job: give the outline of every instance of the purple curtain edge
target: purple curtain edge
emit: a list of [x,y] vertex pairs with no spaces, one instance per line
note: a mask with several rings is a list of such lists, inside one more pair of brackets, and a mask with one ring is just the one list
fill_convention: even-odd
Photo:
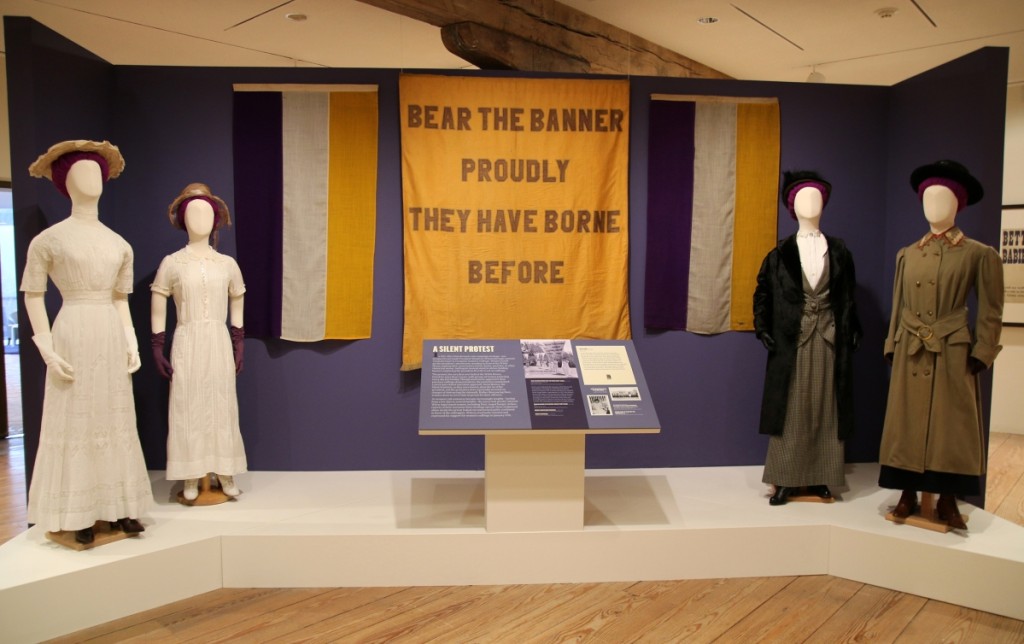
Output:
[[237,92],[234,96],[233,142],[236,236],[238,260],[246,283],[246,332],[249,337],[281,338],[282,247],[283,221],[281,98],[280,92]]
[[694,152],[695,103],[678,101],[651,101],[648,155],[648,219],[645,285],[644,326],[650,329],[685,330],[692,220]]

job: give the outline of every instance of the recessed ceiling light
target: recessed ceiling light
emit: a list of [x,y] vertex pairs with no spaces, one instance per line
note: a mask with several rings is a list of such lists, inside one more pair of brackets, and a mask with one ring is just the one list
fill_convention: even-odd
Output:
[[710,16],[704,16],[706,17],[701,17],[696,20],[700,24],[713,24],[718,22],[720,20],[716,17]]
[[879,18],[885,19],[892,18],[898,11],[898,9],[894,7],[884,7],[879,9],[874,12]]
[[307,15],[302,13],[289,13],[285,15],[286,19],[296,22],[302,22],[307,20]]

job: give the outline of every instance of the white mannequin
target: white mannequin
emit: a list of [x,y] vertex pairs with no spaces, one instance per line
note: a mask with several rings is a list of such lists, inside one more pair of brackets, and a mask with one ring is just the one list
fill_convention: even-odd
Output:
[[[101,168],[96,161],[87,159],[75,162],[67,173],[66,185],[72,204],[70,216],[85,224],[100,225],[98,217],[98,202],[103,190],[103,180]],[[45,306],[44,293],[26,292],[24,298],[26,311],[34,334],[33,339],[48,367],[62,380],[74,381],[74,368],[53,350],[50,322]],[[128,305],[127,294],[112,291],[113,304],[122,321],[128,343],[127,365],[129,374],[136,372],[141,366],[136,339]]]
[[[185,207],[185,229],[188,233],[188,239],[187,250],[199,257],[208,257],[214,252],[210,245],[210,234],[213,230],[213,206],[201,199],[193,199]],[[153,333],[159,333],[167,331],[167,296],[154,292],[151,306],[150,321],[153,328]],[[230,319],[232,327],[244,327],[245,296],[241,295],[230,299]]]
[[[99,160],[73,157],[63,177],[52,180],[72,201],[70,216],[37,235],[30,244],[22,285],[26,311],[34,333],[33,338],[48,368],[36,468],[29,492],[29,521],[45,525],[50,533],[74,532],[74,541],[87,546],[95,542],[94,525],[102,520],[130,535],[146,530],[136,518],[153,500],[137,430],[130,375],[139,369],[138,346],[126,298],[132,284],[131,248],[126,241],[99,221],[99,202],[105,180]],[[44,295],[49,279],[58,287],[64,300],[55,321],[57,339],[46,309]],[[43,176],[54,162],[44,156],[29,168],[33,176]],[[113,168],[121,162],[119,154],[106,159]],[[77,370],[64,356],[82,361]],[[123,346],[116,331],[119,324],[122,328]],[[57,355],[55,345],[66,355]]]
[[814,232],[819,231],[819,224],[823,209],[823,196],[819,189],[813,186],[806,186],[799,189],[794,199],[794,212],[799,225],[799,232]]
[[799,189],[794,199],[794,214],[798,223],[797,244],[799,249],[802,269],[812,288],[816,286],[823,272],[827,243],[820,231],[819,225],[823,210],[824,198],[819,188],[810,185]]
[[958,201],[954,192],[946,186],[934,184],[927,187],[922,194],[922,204],[925,217],[933,234],[941,234],[954,226],[958,208]]
[[[208,258],[213,256],[215,252],[209,242],[214,225],[215,215],[212,205],[204,199],[193,199],[185,206],[184,223],[189,240],[186,246],[188,252],[200,258]],[[167,295],[154,291],[151,300],[151,327],[154,334],[166,332]],[[229,297],[229,316],[231,326],[243,327],[244,295]],[[222,490],[227,496],[236,497],[240,492],[231,475],[217,473]],[[185,479],[183,495],[186,500],[193,501],[197,499],[199,494],[199,479]]]
[[[206,201],[202,199],[192,199],[186,206],[184,222],[189,238],[187,249],[198,257],[209,257],[214,251],[208,242],[213,229],[214,219],[213,207]],[[151,301],[151,328],[153,333],[158,333],[166,331],[166,318],[167,296],[154,292]],[[244,296],[230,298],[230,325],[243,328]]]

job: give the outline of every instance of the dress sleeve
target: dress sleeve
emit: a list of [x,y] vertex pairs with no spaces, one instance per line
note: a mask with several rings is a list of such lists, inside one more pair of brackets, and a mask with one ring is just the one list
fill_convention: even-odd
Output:
[[860,322],[856,304],[856,271],[852,253],[849,250],[844,244],[843,249],[847,266],[845,271],[846,277],[844,287],[844,299],[846,310],[845,312],[847,317],[849,326],[847,330],[850,335],[849,341],[856,347],[860,342],[863,336],[863,330]]
[[118,272],[114,288],[115,291],[123,294],[129,294],[133,292],[134,273],[133,275],[134,256],[132,248],[126,241],[122,240],[123,245],[122,258],[122,263]]
[[753,298],[753,312],[755,335],[759,338],[766,333],[770,335],[773,329],[772,275],[774,271],[773,260],[776,252],[774,249],[765,256],[756,279],[756,285]]
[[901,249],[897,254],[896,263],[896,268],[893,287],[893,301],[888,333],[884,344],[883,355],[887,355],[895,353],[895,348],[896,336],[903,305],[902,298],[903,300],[902,288],[904,264],[905,249]]
[[150,287],[152,292],[160,294],[169,298],[173,290],[173,282],[171,274],[173,263],[169,255],[161,261],[153,282]]
[[1000,343],[1004,297],[1003,265],[998,253],[992,247],[985,247],[979,262],[979,267],[976,273],[976,287],[978,307],[975,327],[976,339],[970,355],[990,367],[1002,348]]
[[229,285],[228,292],[230,297],[238,297],[244,294],[246,290],[240,269],[234,258],[230,258],[229,277]]
[[49,236],[37,235],[30,243],[27,254],[27,258],[20,290],[24,292],[46,292],[48,275],[52,267],[53,255],[51,244],[52,240]]

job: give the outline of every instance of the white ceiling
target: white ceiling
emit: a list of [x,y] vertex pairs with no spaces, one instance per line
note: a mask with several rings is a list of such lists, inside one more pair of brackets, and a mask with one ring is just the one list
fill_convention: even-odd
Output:
[[[813,69],[824,75],[825,82],[889,85],[984,46],[1010,46],[1009,84],[1024,82],[1024,0],[562,0],[566,4],[740,79],[804,82]],[[351,0],[0,0],[3,15],[30,16],[114,64],[209,66],[294,66],[424,68],[444,69],[470,67],[443,47],[438,28]],[[287,20],[286,13],[303,13],[309,18],[301,23]],[[875,13],[882,8],[896,9],[891,17],[883,18]],[[718,17],[715,24],[698,24],[698,17]]]

